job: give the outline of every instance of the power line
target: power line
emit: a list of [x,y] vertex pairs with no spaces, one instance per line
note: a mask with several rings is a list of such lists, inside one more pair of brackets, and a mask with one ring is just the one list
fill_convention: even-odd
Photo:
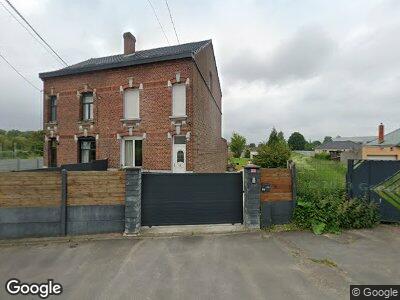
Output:
[[9,0],[5,0],[8,4],[13,10],[29,27],[42,41],[62,62],[65,66],[69,66],[68,65],[61,57],[41,36],[32,26],[23,16],[10,2]]
[[168,4],[168,2],[169,1],[165,0],[166,5],[168,10],[171,22],[172,23],[176,38],[178,42],[179,45],[180,43],[177,32],[175,26],[175,22],[174,24],[173,18],[171,13],[170,8]]
[[3,8],[5,10],[9,13],[9,15],[13,17],[21,26],[22,27],[38,42],[45,50],[55,58],[56,58],[58,62],[58,60],[57,55],[56,57],[52,51],[44,45],[43,44],[20,20],[1,2],[0,3],[0,4]]
[[0,56],[12,69],[22,78],[30,85],[35,89],[39,91],[39,92],[43,91],[37,87],[29,80],[16,69],[0,52]]
[[[156,18],[161,29],[165,38],[167,41],[168,45],[170,45],[170,43],[167,36],[161,23],[155,10],[155,9],[150,0],[148,0],[148,2],[150,5]],[[7,1],[9,0],[5,0]]]

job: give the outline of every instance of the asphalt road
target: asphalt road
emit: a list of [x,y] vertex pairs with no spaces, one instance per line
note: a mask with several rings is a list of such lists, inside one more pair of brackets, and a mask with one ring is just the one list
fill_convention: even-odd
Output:
[[371,230],[348,231],[340,235],[316,236],[308,232],[256,233],[249,233],[161,238],[127,239],[103,240],[86,242],[52,243],[41,245],[32,245],[0,246],[0,299],[40,299],[36,297],[9,296],[5,290],[5,281],[14,277],[26,282],[45,282],[49,277],[62,284],[63,294],[49,299],[231,299],[349,299],[349,284],[400,284],[400,227],[383,225]]

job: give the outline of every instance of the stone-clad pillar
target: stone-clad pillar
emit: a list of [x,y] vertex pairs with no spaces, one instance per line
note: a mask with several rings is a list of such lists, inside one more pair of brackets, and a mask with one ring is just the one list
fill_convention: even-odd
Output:
[[260,195],[261,191],[260,174],[260,168],[255,165],[248,165],[244,167],[243,173],[244,193],[243,215],[245,227],[249,228],[258,229],[260,228]]
[[127,168],[126,171],[126,182],[125,186],[126,190],[125,203],[125,234],[138,234],[140,230],[141,224],[141,183],[142,177],[140,168]]

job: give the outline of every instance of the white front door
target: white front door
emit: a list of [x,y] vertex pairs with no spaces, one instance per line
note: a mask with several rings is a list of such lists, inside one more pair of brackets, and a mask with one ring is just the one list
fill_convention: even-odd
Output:
[[173,173],[182,173],[186,172],[186,144],[174,144],[173,147],[173,170],[172,168]]

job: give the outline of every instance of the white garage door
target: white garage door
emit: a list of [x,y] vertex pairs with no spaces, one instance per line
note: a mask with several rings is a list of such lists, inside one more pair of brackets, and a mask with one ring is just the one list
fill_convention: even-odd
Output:
[[367,159],[370,160],[397,160],[397,155],[367,155]]

